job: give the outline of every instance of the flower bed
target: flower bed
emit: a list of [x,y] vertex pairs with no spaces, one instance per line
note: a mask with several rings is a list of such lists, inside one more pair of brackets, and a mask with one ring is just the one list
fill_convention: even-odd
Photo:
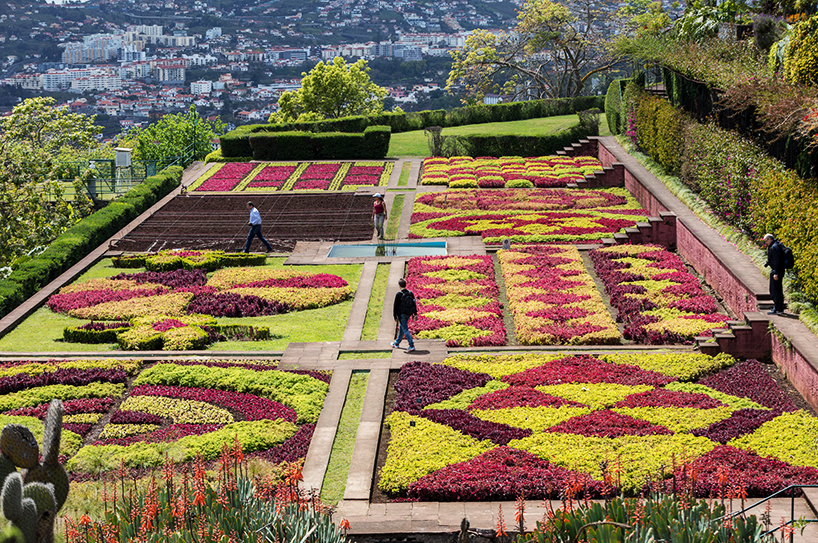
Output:
[[387,185],[394,166],[394,162],[376,161],[360,161],[358,162],[299,162],[264,164],[248,163],[230,163],[215,165],[191,185],[190,190],[197,191],[253,191],[264,192],[298,190],[354,190],[362,186],[383,186]]
[[602,170],[602,164],[597,158],[589,156],[570,157],[563,156],[524,157],[480,157],[476,158],[466,157],[429,157],[424,160],[420,184],[427,185],[447,185],[453,188],[462,185],[462,181],[468,181],[471,186],[482,188],[502,188],[510,182],[522,180],[531,182],[534,186],[540,188],[563,187],[570,183],[585,179],[585,176]]
[[499,289],[494,279],[494,270],[491,256],[476,256],[463,256],[415,257],[409,260],[407,267],[407,287],[414,292],[418,307],[418,318],[410,323],[410,329],[417,338],[445,339],[448,347],[469,346],[489,346],[506,345],[506,333],[499,301]]
[[[781,411],[780,407],[792,404],[756,360],[739,363],[724,355],[707,361],[698,353],[629,353],[629,365],[622,359],[607,362],[587,355],[455,355],[438,364],[412,362],[402,367],[395,386],[395,409],[386,419],[391,437],[378,484],[389,495],[419,500],[511,500],[523,493],[526,499],[557,498],[570,486],[589,497],[604,497],[622,493],[637,493],[649,488],[691,488],[696,495],[705,497],[745,491],[753,496],[767,495],[790,484],[818,482],[818,467],[813,446],[818,436],[818,419],[801,410]],[[678,368],[688,364],[711,374],[696,383],[678,381]],[[670,367],[667,373],[660,372],[663,362]],[[690,479],[695,469],[702,477]],[[717,474],[730,473],[726,479]]]
[[573,247],[547,246],[514,247],[511,251],[500,251],[498,255],[509,301],[509,307],[514,317],[516,337],[521,344],[528,345],[582,344],[610,344],[619,342],[620,334],[591,277],[586,271],[577,249]]
[[[116,321],[116,327],[106,328],[103,323],[66,328],[64,339],[86,343],[115,342],[124,350],[181,350],[200,349],[225,337],[255,340],[269,339],[269,328],[237,325],[219,325],[215,317],[245,317],[276,314],[323,307],[338,303],[352,296],[352,290],[345,280],[335,275],[304,273],[295,269],[249,268],[230,268],[217,271],[208,279],[203,270],[174,269],[170,271],[126,274],[69,285],[50,297],[46,304],[52,311],[94,321]],[[171,259],[181,260],[192,256],[172,255]]]
[[419,195],[416,199],[411,220],[410,238],[418,238],[481,235],[485,243],[498,244],[507,238],[516,243],[583,243],[598,242],[644,219],[648,214],[626,190],[613,188],[594,190],[560,189],[510,189],[501,191],[461,190],[450,190]]
[[[148,468],[161,465],[166,452],[176,461],[191,460],[198,453],[208,460],[216,458],[225,444],[232,445],[237,435],[244,451],[275,462],[303,458],[328,389],[328,374],[276,370],[273,364],[247,360],[189,361],[182,365],[161,361],[145,370],[141,360],[54,360],[46,362],[0,364],[0,424],[19,423],[28,427],[40,439],[48,402],[53,398],[63,399],[65,412],[61,453],[71,458],[66,463],[67,470],[83,473],[116,470],[122,459],[127,467]],[[82,439],[94,429],[100,433],[96,443],[82,447]],[[134,377],[134,387],[121,403],[126,390],[122,377]]]
[[712,334],[712,329],[725,327],[729,317],[717,312],[716,301],[702,290],[699,280],[687,271],[683,262],[678,256],[656,246],[638,245],[620,245],[592,251],[590,255],[597,273],[604,283],[612,304],[618,311],[618,319],[627,325],[624,334],[625,338],[648,344],[679,343],[691,343],[695,336]]

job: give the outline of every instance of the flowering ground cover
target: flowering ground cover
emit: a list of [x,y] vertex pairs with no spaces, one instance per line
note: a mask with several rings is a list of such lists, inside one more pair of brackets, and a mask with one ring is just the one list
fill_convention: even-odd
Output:
[[589,156],[569,157],[565,156],[517,157],[468,157],[458,156],[449,158],[441,157],[429,157],[424,160],[420,183],[424,185],[446,185],[452,188],[501,188],[511,181],[520,180],[529,181],[537,188],[562,187],[580,180],[584,180],[584,176],[602,170],[602,164],[597,158]]
[[684,264],[678,256],[657,246],[637,245],[618,245],[590,252],[596,272],[602,280],[611,299],[611,303],[618,311],[618,320],[626,323],[625,338],[648,344],[691,342],[696,335],[712,335],[712,329],[726,327],[729,316],[719,313],[715,299],[703,291],[699,279],[687,272]]
[[818,484],[818,462],[813,451],[818,434],[818,418],[797,409],[757,360],[739,362],[725,354],[713,357],[696,353],[631,353],[606,360],[585,355],[571,356],[555,354],[455,355],[438,364],[412,362],[403,366],[394,387],[396,395],[394,410],[386,419],[390,434],[386,460],[380,472],[378,487],[392,496],[417,500],[510,500],[522,495],[528,499],[556,498],[569,486],[592,498],[652,489],[690,488],[696,496],[767,495],[792,483]]
[[[54,312],[92,321],[86,324],[67,328],[63,335],[66,340],[88,343],[117,342],[121,348],[128,350],[182,350],[200,348],[224,338],[266,339],[270,337],[269,327],[235,324],[220,324],[216,318],[225,317],[236,319],[279,314],[325,307],[339,303],[352,296],[352,288],[344,278],[330,274],[305,272],[297,268],[246,267],[221,269],[208,276],[203,269],[178,269],[117,274],[111,277],[97,278],[68,285],[50,297],[45,305]],[[181,258],[177,255],[162,260],[163,264],[174,263],[187,267],[185,252]],[[97,321],[112,321],[110,326]]]
[[499,244],[506,238],[515,243],[585,243],[598,242],[645,218],[648,214],[625,189],[612,188],[595,190],[565,189],[509,189],[501,191],[450,190],[419,195],[416,199],[411,220],[410,237],[417,238],[480,235],[487,244]]
[[[17,423],[29,427],[37,438],[42,438],[42,424],[50,399],[59,397],[64,403],[65,412],[61,452],[67,459],[66,468],[71,472],[92,473],[116,470],[123,461],[126,467],[149,468],[161,465],[166,453],[176,461],[189,461],[199,454],[206,460],[216,459],[225,445],[232,445],[236,436],[244,451],[274,462],[293,461],[304,457],[327,391],[330,374],[325,372],[300,372],[276,370],[276,362],[261,360],[199,360],[180,363],[161,361],[146,369],[142,360],[53,360],[46,362],[9,362],[0,366],[0,424]],[[125,381],[132,377],[135,385],[126,395]],[[98,436],[95,441],[82,442],[89,434]]]
[[248,191],[265,192],[299,190],[354,190],[362,186],[386,186],[395,163],[382,161],[360,161],[358,162],[330,162],[238,163],[226,163],[214,165],[190,186],[190,190],[203,192],[210,191]]
[[516,338],[521,344],[530,345],[580,344],[603,344],[618,343],[620,336],[617,326],[607,309],[591,277],[585,269],[578,251],[574,246],[516,246],[509,250],[500,250],[498,255],[511,311],[514,317]]
[[494,278],[492,256],[475,256],[414,257],[407,262],[407,286],[415,295],[418,307],[418,318],[410,323],[410,329],[417,338],[445,339],[448,347],[469,346],[497,346],[506,344],[506,333],[499,301],[499,289]]

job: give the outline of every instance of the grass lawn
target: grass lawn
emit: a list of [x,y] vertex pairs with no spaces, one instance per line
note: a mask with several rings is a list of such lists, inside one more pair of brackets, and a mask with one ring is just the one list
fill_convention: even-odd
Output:
[[357,351],[343,352],[339,353],[338,360],[350,360],[373,359],[384,359],[391,358],[393,352],[391,351]]
[[[532,119],[527,120],[469,125],[465,126],[444,128],[443,135],[486,134],[497,135],[521,135],[526,136],[550,134],[566,129],[578,123],[578,118],[576,114]],[[429,152],[426,137],[423,130],[391,134],[389,157],[408,156],[428,156]],[[605,136],[610,134],[604,117],[600,115],[600,135]]]
[[374,283],[370,295],[365,321],[362,331],[361,340],[366,341],[375,341],[377,338],[383,310],[384,298],[386,292],[390,266],[389,264],[379,264],[377,268]]
[[346,399],[334,440],[330,458],[321,491],[321,500],[325,503],[333,506],[343,499],[347,479],[358,426],[360,421],[368,380],[369,372],[354,372],[351,377]]
[[[349,299],[341,303],[322,308],[270,316],[235,318],[218,317],[217,322],[225,324],[244,324],[269,327],[274,338],[266,341],[230,341],[214,343],[209,349],[215,351],[235,350],[248,351],[284,351],[290,342],[341,341],[353,302]],[[63,328],[84,324],[88,321],[54,313],[45,307],[41,307],[13,330],[0,340],[0,351],[33,352],[65,351],[80,352],[113,350],[116,346],[112,344],[62,343]],[[344,278],[355,293],[363,265],[328,265],[324,266],[300,266],[298,271],[333,274]],[[113,276],[123,272],[132,273],[145,270],[112,268],[111,259],[103,259],[82,275],[78,281],[85,281],[93,278]],[[267,260],[266,268],[281,268],[287,257],[272,257]]]
[[408,186],[409,177],[411,168],[411,163],[406,161],[403,165],[398,183],[398,187],[403,187]]
[[385,234],[386,239],[395,239],[397,235],[405,199],[405,194],[397,194],[394,199],[387,223]]

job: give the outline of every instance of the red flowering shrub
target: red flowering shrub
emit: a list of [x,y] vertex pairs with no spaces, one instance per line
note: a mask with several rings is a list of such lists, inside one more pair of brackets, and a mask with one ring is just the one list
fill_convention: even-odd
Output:
[[643,384],[655,386],[664,386],[676,379],[658,373],[644,370],[635,366],[605,363],[588,355],[562,358],[522,372],[504,377],[502,380],[512,385],[531,387],[575,382],[590,383],[616,383],[624,385],[634,385]]
[[600,410],[592,413],[575,417],[544,430],[548,432],[570,433],[586,436],[593,436],[611,438],[627,435],[642,436],[663,434],[668,435],[673,433],[669,428],[608,410]]
[[614,407],[626,407],[630,408],[647,407],[690,407],[700,409],[709,409],[725,406],[722,402],[704,394],[676,391],[661,389],[655,389],[649,391],[633,394],[628,396],[623,400],[614,405]]
[[500,409],[514,407],[541,407],[583,406],[583,404],[569,400],[543,393],[533,388],[520,386],[512,386],[507,388],[489,393],[481,396],[471,403],[468,409],[484,410],[489,409]]

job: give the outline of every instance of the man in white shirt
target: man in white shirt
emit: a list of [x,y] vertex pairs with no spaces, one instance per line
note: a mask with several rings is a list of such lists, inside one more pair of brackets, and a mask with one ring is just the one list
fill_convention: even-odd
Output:
[[250,211],[249,225],[250,229],[244,250],[244,253],[248,253],[252,241],[254,237],[258,237],[266,247],[268,252],[272,251],[272,247],[263,236],[261,232],[261,219],[259,211],[257,210],[252,202],[248,202],[247,207]]

